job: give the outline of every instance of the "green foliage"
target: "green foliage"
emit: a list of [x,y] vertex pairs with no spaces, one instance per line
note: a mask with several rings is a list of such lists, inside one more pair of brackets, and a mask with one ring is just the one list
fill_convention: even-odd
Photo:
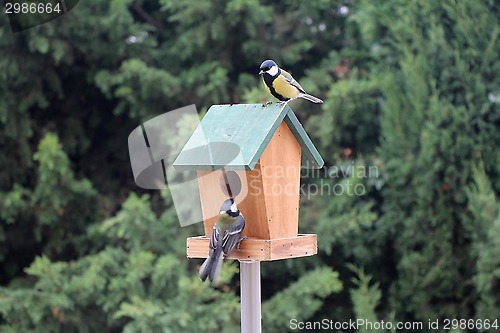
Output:
[[78,180],[71,169],[68,157],[63,151],[57,136],[49,133],[41,141],[33,158],[38,165],[36,172],[36,182],[33,189],[25,188],[16,183],[11,191],[0,192],[0,215],[6,223],[5,227],[0,224],[0,235],[4,235],[5,245],[0,252],[0,261],[5,265],[7,277],[16,273],[25,263],[17,260],[16,255],[33,253],[37,246],[43,245],[45,253],[54,257],[68,259],[75,255],[79,248],[86,242],[82,234],[85,230],[85,224],[92,220],[95,216],[94,210],[96,193],[91,183],[87,179]]
[[[334,67],[334,80],[329,94],[337,98],[326,100],[324,115],[315,115],[308,127],[317,131],[317,139],[328,160],[335,164],[326,171],[351,163],[378,166],[378,176],[361,180],[368,190],[364,196],[335,195],[333,199],[317,196],[306,218],[315,221],[319,242],[329,256],[328,262],[337,263],[347,259],[365,267],[380,284],[382,304],[375,309],[377,317],[395,320],[427,320],[431,318],[475,318],[493,317],[498,305],[496,293],[498,262],[495,258],[496,212],[494,196],[499,191],[498,150],[491,149],[499,144],[499,105],[494,97],[500,82],[493,74],[500,64],[491,57],[493,48],[498,54],[499,15],[492,2],[477,3],[472,1],[428,3],[413,1],[391,1],[381,4],[361,0],[350,18],[348,31],[355,45],[333,53],[324,62]],[[482,196],[470,195],[480,190],[470,190],[477,161],[484,161],[483,175],[491,186],[482,188]],[[349,179],[349,174],[320,181],[325,183],[345,185]],[[367,136],[365,121],[374,134]]]
[[[260,62],[266,58],[274,58],[286,67],[294,66],[294,74],[305,77],[308,69],[317,65],[317,60],[332,50],[325,41],[341,46],[343,20],[328,9],[337,7],[339,1],[324,1],[315,3],[244,1],[199,1],[194,7],[191,1],[127,1],[82,2],[64,17],[18,34],[10,33],[5,15],[0,16],[0,48],[5,51],[0,61],[0,139],[4,153],[0,158],[0,239],[5,245],[0,250],[0,261],[3,271],[0,282],[5,287],[3,295],[28,293],[37,298],[36,284],[46,284],[44,274],[25,275],[25,267],[66,265],[61,277],[62,285],[71,289],[60,291],[52,296],[72,300],[67,304],[61,301],[38,302],[38,312],[46,315],[17,322],[18,315],[29,306],[20,295],[15,304],[4,302],[1,322],[4,329],[47,330],[91,330],[106,327],[110,330],[155,330],[158,323],[147,324],[147,316],[163,317],[165,304],[149,297],[148,289],[132,283],[132,287],[143,290],[124,299],[122,286],[115,292],[108,289],[114,278],[130,272],[99,264],[95,261],[127,266],[128,257],[144,260],[142,280],[161,279],[161,273],[154,273],[157,262],[175,268],[174,280],[196,275],[191,262],[183,272],[185,237],[201,233],[188,228],[180,232],[168,195],[156,193],[146,196],[129,195],[130,190],[137,191],[130,172],[126,139],[130,131],[143,121],[170,110],[193,103],[202,111],[213,103],[240,102],[245,92],[258,86],[262,97],[262,85],[257,74]],[[192,296],[187,304],[206,312],[202,298]],[[220,330],[219,317],[207,315],[208,329]],[[236,303],[231,303],[227,328],[231,332],[237,320],[233,316]],[[138,314],[132,310],[142,302],[153,312]],[[226,265],[224,278],[229,282],[236,266]],[[178,261],[163,261],[163,255],[177,253]],[[95,327],[77,318],[94,317]],[[71,284],[72,278],[86,287],[81,291]],[[184,325],[199,325],[183,315]],[[304,85],[315,89],[314,82],[305,78]],[[317,29],[326,22],[331,29]],[[188,280],[186,289],[197,280]]]
[[300,231],[318,234],[318,256],[268,263],[262,269],[264,328],[266,332],[286,332],[292,317],[301,320],[383,318],[392,322],[441,318],[490,318],[499,314],[499,234],[500,150],[500,113],[499,8],[493,0],[431,1],[291,1],[241,0],[219,1],[160,0],[83,1],[64,17],[15,35],[9,31],[6,15],[0,15],[0,141],[3,145],[0,163],[0,332],[237,332],[239,325],[238,264],[226,262],[219,289],[199,282],[197,272],[200,261],[185,259],[185,238],[202,233],[201,225],[180,228],[168,191],[145,193],[135,186],[129,166],[127,136],[140,122],[192,103],[203,113],[212,104],[269,101],[258,74],[258,65],[270,57],[292,73],[307,91],[325,100],[321,106],[299,100],[290,103],[327,162],[325,169],[303,181],[306,192],[302,194]]
[[[379,129],[378,125],[379,109],[379,104],[377,99],[380,95],[379,87],[380,83],[376,79],[370,80],[360,77],[355,69],[351,69],[353,76],[333,83],[329,86],[328,94],[324,104],[324,110],[331,110],[322,114],[312,116],[308,123],[309,127],[326,159],[333,162],[342,148],[348,148],[360,153],[372,153],[378,142]],[[350,68],[346,64],[338,64],[339,72],[343,67]]]
[[[41,225],[46,224],[50,225],[57,223],[66,212],[67,215],[72,206],[65,211],[64,207],[69,205],[73,201],[82,200],[95,194],[91,184],[88,180],[77,180],[70,168],[69,161],[67,155],[63,152],[57,136],[48,133],[42,140],[39,145],[38,150],[33,157],[39,164],[37,175],[37,183],[31,196],[32,204],[38,207],[38,220]],[[71,220],[70,215],[62,219],[67,219]],[[83,213],[80,210],[79,214]]]
[[333,293],[338,292],[342,289],[342,284],[338,278],[338,273],[326,267],[322,267],[305,274],[297,281],[293,283],[264,303],[262,308],[263,316],[263,327],[270,332],[283,332],[285,328],[289,328],[291,319],[295,319],[298,321],[303,321],[311,317],[317,311],[321,308],[324,299]]
[[[357,275],[357,278],[353,278],[353,282],[358,288],[350,291],[351,297],[356,318],[364,319],[372,323],[379,322],[376,313],[376,308],[379,304],[381,300],[381,292],[378,283],[371,285],[370,284],[372,277],[365,274],[363,269],[358,268],[351,264],[347,264],[348,268]],[[384,331],[382,330],[369,330],[365,327],[363,327],[357,331],[361,333],[375,331]]]
[[377,152],[385,164],[384,172],[389,175],[382,188],[382,201],[379,237],[385,237],[390,243],[389,262],[395,262],[396,275],[386,282],[390,306],[399,318],[426,320],[430,318],[470,318],[477,314],[472,311],[476,298],[469,281],[474,277],[474,247],[469,226],[484,227],[473,223],[471,212],[467,210],[467,186],[472,182],[471,173],[476,162],[485,155],[485,167],[494,184],[498,183],[498,151],[489,149],[499,143],[498,120],[498,105],[488,100],[487,95],[498,87],[498,77],[490,75],[499,64],[490,57],[492,48],[498,50],[498,13],[491,2],[479,3],[472,1],[429,3],[393,1],[379,7],[365,1],[352,19],[359,24],[364,45],[371,48],[373,56],[380,63],[374,71],[383,94],[380,119],[381,143]]
[[[123,326],[123,332],[195,332],[201,330],[212,332],[235,332],[239,326],[239,300],[233,285],[228,284],[236,271],[227,262],[222,279],[226,286],[220,290],[214,289],[208,284],[200,283],[196,273],[185,259],[184,244],[171,239],[178,233],[177,222],[169,217],[168,213],[156,219],[150,207],[148,196],[138,197],[132,194],[125,202],[121,211],[114,217],[105,221],[97,231],[105,240],[106,247],[94,254],[85,256],[74,262],[52,262],[46,257],[39,257],[26,271],[35,281],[31,289],[17,288],[11,290],[4,288],[0,290],[0,312],[9,324],[0,327],[3,331],[9,329],[26,332],[36,332],[39,326],[55,332],[94,332],[105,326],[112,330]],[[322,305],[322,299],[340,290],[342,286],[337,273],[327,268],[318,268],[275,295],[272,299],[264,303],[264,311],[269,308],[267,319],[270,323],[269,327],[279,331],[288,315],[304,319],[315,313]],[[183,232],[180,238],[183,242],[189,232]],[[302,308],[307,303],[307,312]],[[94,320],[85,320],[91,315]]]
[[[356,255],[358,260],[362,260],[368,256],[365,245],[357,246],[356,239],[352,239],[372,230],[377,217],[373,210],[373,201],[366,196],[374,188],[370,181],[377,178],[378,169],[371,165],[363,165],[361,158],[356,164],[347,160],[339,165],[333,166],[325,172],[329,178],[321,178],[310,189],[319,188],[318,196],[314,198],[313,207],[315,212],[319,211],[316,216],[309,218],[315,221],[313,229],[318,235],[318,241],[322,246],[322,250],[328,255],[332,254],[334,246],[343,245],[346,255]],[[349,242],[345,242],[346,238],[349,238]]]
[[[132,194],[125,202],[122,209],[115,217],[105,221],[96,233],[105,239],[105,247],[94,254],[83,256],[73,262],[54,262],[45,257],[38,257],[26,271],[34,280],[33,288],[0,289],[0,312],[8,323],[1,330],[13,329],[24,332],[37,332],[39,327],[55,332],[94,332],[106,327],[111,331],[122,328],[124,332],[176,332],[180,331],[195,332],[205,327],[208,331],[233,332],[239,325],[239,301],[234,291],[222,292],[201,283],[185,258],[185,239],[187,232],[181,233],[182,243],[170,240],[174,234],[179,234],[176,220],[170,218],[170,211],[159,218],[155,218],[147,196],[141,197]],[[218,312],[217,307],[226,310]],[[225,283],[231,278],[226,276]],[[142,241],[143,247],[137,246]]]
[[476,316],[479,318],[495,318],[500,310],[500,303],[497,296],[499,291],[500,273],[500,259],[498,255],[500,248],[499,234],[500,230],[500,204],[484,169],[484,165],[481,163],[473,169],[474,184],[470,186],[467,192],[469,202],[469,206],[475,222],[467,228],[473,238],[473,255],[476,262],[476,273],[473,278],[479,297]]

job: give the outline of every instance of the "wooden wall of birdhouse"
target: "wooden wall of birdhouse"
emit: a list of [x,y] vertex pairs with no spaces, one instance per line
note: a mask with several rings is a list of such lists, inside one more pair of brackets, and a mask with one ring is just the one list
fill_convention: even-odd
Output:
[[[235,171],[243,181],[241,193],[245,195],[235,195],[235,201],[246,220],[250,221],[245,228],[244,235],[264,239],[272,239],[294,237],[298,236],[298,221],[300,186],[301,148],[299,144],[285,122],[282,122],[274,134],[253,170],[249,171]],[[228,196],[225,190],[224,175],[228,171],[218,170],[212,171],[198,171],[198,178],[201,203],[204,220],[205,236],[209,237],[216,219],[220,205]]]

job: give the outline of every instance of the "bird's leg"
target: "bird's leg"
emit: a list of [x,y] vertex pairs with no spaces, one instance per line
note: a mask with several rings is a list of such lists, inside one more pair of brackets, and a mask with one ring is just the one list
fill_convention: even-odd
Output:
[[261,105],[264,107],[266,107],[273,103],[272,101],[269,101],[263,104]]
[[237,250],[240,251],[240,245],[241,241],[244,241],[242,240],[249,238],[246,236],[241,237],[238,241],[237,246]]

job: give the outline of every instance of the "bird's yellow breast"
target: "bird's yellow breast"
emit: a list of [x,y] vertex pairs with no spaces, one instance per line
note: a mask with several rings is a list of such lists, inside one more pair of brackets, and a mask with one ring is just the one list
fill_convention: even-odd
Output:
[[287,98],[293,99],[294,98],[298,95],[299,91],[296,87],[292,86],[286,79],[286,78],[281,75],[279,75],[272,83],[272,85],[277,93]]

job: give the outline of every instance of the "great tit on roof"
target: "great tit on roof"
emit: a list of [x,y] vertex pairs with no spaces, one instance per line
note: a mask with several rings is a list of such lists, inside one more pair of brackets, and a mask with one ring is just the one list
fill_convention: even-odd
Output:
[[241,234],[245,226],[245,221],[243,216],[238,209],[233,197],[224,201],[220,209],[220,213],[212,230],[209,246],[209,256],[200,267],[199,274],[201,280],[205,281],[208,277],[213,284],[218,283],[222,267],[223,260],[238,246],[242,239]]
[[272,60],[265,60],[261,65],[259,75],[263,75],[263,80],[269,93],[282,102],[287,102],[299,98],[303,98],[315,103],[324,103],[321,99],[306,93],[302,87],[289,73],[282,69]]

